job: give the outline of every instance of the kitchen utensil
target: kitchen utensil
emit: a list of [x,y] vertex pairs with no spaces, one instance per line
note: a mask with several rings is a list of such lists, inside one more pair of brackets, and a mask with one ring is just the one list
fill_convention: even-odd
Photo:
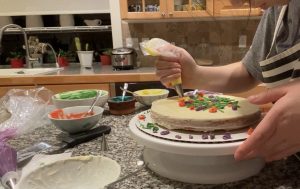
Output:
[[113,97],[108,100],[108,104],[110,113],[114,115],[124,115],[132,113],[135,111],[135,105],[136,99],[132,96],[126,96],[124,97],[124,101],[122,101],[122,97],[120,96],[115,96],[117,97]]
[[[160,51],[159,49],[166,45],[169,45],[170,43],[162,39],[158,38],[152,38],[151,40],[145,41],[140,43],[140,46],[143,53],[146,56],[150,55],[151,56],[158,56],[173,57],[177,57],[179,56],[175,53],[171,51]],[[170,86],[174,87],[174,88],[177,93],[179,97],[183,97],[183,93],[182,82],[181,77],[176,79],[170,83]]]
[[81,45],[80,38],[79,37],[75,37],[74,39],[76,48],[77,51],[81,51]]
[[0,175],[2,184],[7,188],[14,189],[17,181],[18,181],[19,177],[16,171],[17,169],[17,152],[12,148],[10,146],[3,142],[1,142],[0,145]]
[[154,101],[161,99],[167,98],[169,94],[169,90],[165,89],[143,89],[145,90],[140,90],[133,92],[138,95],[134,95],[136,100],[140,103],[147,106],[151,106]]
[[23,149],[18,151],[17,153],[17,157],[18,167],[22,167],[23,164],[29,160],[35,155],[42,152],[47,149],[51,147],[51,145],[47,143],[43,142],[39,142],[41,143],[38,143]]
[[83,117],[81,116],[86,112],[87,112],[90,107],[91,106],[71,106],[73,107],[69,107],[61,109],[57,109],[53,111],[48,114],[48,117],[55,127],[59,129],[64,132],[74,134],[74,133],[78,133],[89,130],[95,127],[96,124],[101,120],[104,110],[104,108],[97,106],[96,105],[93,109],[93,115],[91,115]]
[[87,112],[83,117],[84,117],[91,114],[93,111],[93,109],[99,98],[102,94],[102,91],[98,92],[100,91],[97,91],[97,94],[90,108]]
[[106,185],[118,179],[120,175],[121,170],[121,166],[114,160],[110,158],[102,156],[94,156],[90,155],[86,156],[77,156],[73,157],[65,156],[64,158],[56,155],[57,161],[50,156],[39,159],[35,159],[38,164],[33,164],[36,162],[29,162],[35,167],[27,169],[21,180],[17,183],[18,189],[103,189],[105,185]]
[[[42,143],[38,145],[34,145],[34,147],[29,147],[29,149],[32,148],[41,148],[41,145],[43,149],[39,151],[39,153],[50,154],[55,154],[64,152],[67,148],[72,148],[77,145],[87,142],[105,134],[109,134],[111,130],[111,127],[103,125],[102,125],[98,127],[87,131],[75,134],[69,135],[71,134],[62,133],[56,137],[62,142],[52,145],[50,145],[46,143]],[[20,158],[18,158],[18,164],[21,164],[34,156],[37,153],[23,153],[29,150],[20,150]]]
[[73,148],[73,147],[78,145],[82,143],[90,141],[104,134],[109,134],[111,130],[111,127],[102,125],[96,128],[83,132],[75,134],[70,135],[72,134],[61,133],[57,138],[62,142],[55,145],[53,145],[58,147],[58,148],[52,151],[48,151],[47,154],[54,154],[62,152],[69,148]]
[[112,62],[112,66],[116,69],[125,70],[132,69],[137,66],[136,62],[137,54],[134,48],[123,47],[121,48],[117,48],[112,50],[112,56],[111,54]]
[[108,151],[108,147],[106,139],[104,132],[102,135],[101,146],[101,151]]
[[[84,90],[79,90],[69,91],[62,93],[60,93],[53,95],[51,99],[56,108],[62,109],[63,108],[74,106],[88,106],[92,104],[94,99],[95,99],[95,96],[87,98],[86,98],[80,94],[93,90],[97,91],[99,89],[88,89]],[[96,106],[104,107],[109,97],[109,92],[105,90],[101,90],[101,96],[99,96],[98,103],[97,101]],[[61,98],[61,95],[65,95],[66,94],[70,95],[66,97],[69,97],[67,98]],[[77,96],[79,98],[75,98],[74,95],[79,95],[79,97]],[[86,68],[81,68],[84,69]]]
[[136,96],[140,96],[138,94],[129,90],[122,87],[119,88],[123,91],[122,94],[122,98],[123,100],[123,95],[124,93],[124,97],[126,93],[127,92]]
[[114,188],[113,187],[114,185],[127,179],[133,176],[134,176],[144,169],[146,166],[147,168],[148,163],[145,163],[143,159],[143,155],[142,153],[139,157],[138,162],[137,160],[137,165],[139,168],[137,170],[126,175],[107,185],[103,188],[106,189]]
[[[161,128],[155,128],[155,130],[159,135],[154,136],[152,135],[154,128],[151,133],[145,133],[146,130],[139,127],[142,123],[146,127],[149,123],[153,123],[149,110],[136,115],[129,121],[129,131],[132,137],[141,145],[145,145],[144,156],[144,161],[148,163],[147,167],[159,175],[170,179],[188,183],[207,184],[219,184],[238,181],[257,174],[264,166],[264,162],[262,158],[257,158],[241,161],[236,161],[233,155],[238,146],[248,137],[247,128],[242,132],[231,135],[233,140],[227,142],[221,139],[217,141],[210,139],[204,139],[196,132],[181,132],[177,130],[166,132],[164,134],[165,129]],[[145,115],[144,122],[139,119],[139,114]],[[242,140],[234,140],[239,138]],[[216,140],[218,137],[216,134]]]
[[[87,68],[91,68],[92,66],[93,61],[93,57],[94,51],[77,51],[77,53],[79,60],[81,66]],[[88,46],[87,47],[88,49]]]
[[126,90],[128,89],[128,83],[124,83],[124,89],[122,93],[122,101],[124,101],[124,98],[126,94]]

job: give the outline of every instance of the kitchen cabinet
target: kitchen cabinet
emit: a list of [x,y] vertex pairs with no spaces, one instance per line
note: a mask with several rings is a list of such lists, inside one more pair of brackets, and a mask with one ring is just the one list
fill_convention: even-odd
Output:
[[125,20],[134,20],[142,19],[140,20],[155,19],[178,19],[183,18],[204,17],[208,17],[213,15],[213,0],[120,0],[121,17]]
[[251,8],[251,10],[250,12],[250,7],[248,2],[241,6],[233,6],[230,1],[231,0],[214,0],[214,16],[219,17],[228,17],[233,16],[231,17],[240,16],[258,16],[262,15],[262,10],[259,8]]
[[229,0],[120,0],[121,16],[123,20],[134,20],[169,19],[173,19],[188,18],[188,19],[214,16],[215,17],[222,17],[253,16],[258,16],[262,15],[262,10],[259,8],[250,8],[248,2],[241,6],[233,6]]

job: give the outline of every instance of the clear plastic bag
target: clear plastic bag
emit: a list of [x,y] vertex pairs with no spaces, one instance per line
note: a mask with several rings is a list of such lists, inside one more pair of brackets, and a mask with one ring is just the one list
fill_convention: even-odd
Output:
[[[176,52],[172,51],[175,49],[169,48],[164,48],[166,49],[162,48],[167,45],[170,45],[170,43],[162,39],[158,38],[153,38],[150,40],[141,42],[140,45],[141,50],[144,56],[162,56],[172,58],[178,58],[179,56]],[[171,86],[181,85],[182,81],[180,76],[178,79],[176,79],[170,83],[170,87]]]
[[158,38],[153,38],[150,40],[144,41],[140,43],[140,47],[142,52],[144,56],[158,56],[173,57],[177,57],[176,53],[175,53],[171,51],[160,51],[160,47],[161,48],[166,45],[169,45],[170,43],[162,39]]
[[5,109],[11,114],[9,118],[5,120],[0,121],[0,141],[5,141],[9,139],[32,131],[37,128],[42,126],[49,125],[50,121],[47,116],[52,108],[48,105],[50,101],[53,94],[51,91],[43,87],[32,89],[27,90],[19,89],[13,89],[7,92],[5,96],[0,99],[0,109]]

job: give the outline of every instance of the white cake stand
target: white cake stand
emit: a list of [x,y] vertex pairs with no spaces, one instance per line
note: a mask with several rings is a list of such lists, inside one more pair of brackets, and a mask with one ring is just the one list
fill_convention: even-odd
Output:
[[218,143],[201,141],[203,139],[199,139],[195,142],[180,140],[175,140],[165,139],[168,137],[156,137],[157,133],[153,134],[144,131],[138,126],[141,124],[141,120],[139,120],[138,115],[142,114],[146,116],[144,123],[151,122],[150,111],[145,111],[133,117],[129,124],[129,129],[132,136],[137,142],[145,146],[144,155],[144,159],[148,164],[149,168],[156,173],[164,177],[182,182],[204,184],[219,184],[237,181],[244,179],[259,173],[264,166],[264,161],[261,159],[254,159],[242,161],[235,161],[233,155],[235,150],[243,141],[235,141],[235,136],[239,137],[242,135],[235,135],[232,140],[222,142],[221,144],[217,138]]

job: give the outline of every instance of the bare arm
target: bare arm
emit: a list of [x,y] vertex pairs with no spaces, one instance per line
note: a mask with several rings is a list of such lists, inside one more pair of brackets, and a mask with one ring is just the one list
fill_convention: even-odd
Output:
[[202,88],[213,91],[217,91],[221,92],[232,93],[244,91],[248,90],[256,86],[258,83],[248,72],[244,65],[240,62],[218,67],[206,67],[200,66],[197,68],[193,84],[191,87],[194,88]]

